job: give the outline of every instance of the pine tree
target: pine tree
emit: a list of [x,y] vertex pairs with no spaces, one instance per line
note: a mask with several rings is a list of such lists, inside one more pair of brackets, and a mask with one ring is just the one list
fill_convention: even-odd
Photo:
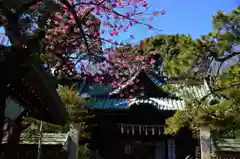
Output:
[[[187,87],[195,83],[201,83],[206,80],[210,87],[211,93],[202,98],[195,99],[189,95],[185,98],[186,102],[185,108],[182,110],[178,110],[173,117],[169,118],[166,122],[167,125],[166,130],[166,134],[175,134],[183,127],[190,127],[193,131],[198,130],[199,127],[205,125],[210,126],[211,129],[218,134],[225,132],[232,132],[232,131],[240,128],[240,122],[239,118],[240,110],[240,99],[239,95],[240,91],[240,48],[239,50],[240,42],[240,7],[227,14],[220,11],[213,17],[213,21],[214,31],[198,39],[193,39],[187,35],[161,35],[144,40],[141,45],[141,49],[147,54],[152,51],[156,51],[161,55],[162,59],[161,67],[163,71],[161,75],[167,76],[169,82],[170,81],[175,80]],[[176,91],[176,85],[172,84],[166,84],[163,88],[167,91]],[[206,97],[214,94],[215,98],[210,103],[206,101]]]

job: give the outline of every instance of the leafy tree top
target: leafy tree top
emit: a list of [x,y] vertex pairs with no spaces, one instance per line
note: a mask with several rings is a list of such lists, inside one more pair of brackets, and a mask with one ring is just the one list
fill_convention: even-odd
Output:
[[140,47],[143,53],[147,54],[150,52],[159,52],[162,58],[162,64],[160,68],[159,74],[167,77],[169,84],[165,86],[166,91],[172,89],[177,85],[171,84],[174,83],[183,84],[186,86],[195,84],[200,85],[205,78],[209,84],[211,93],[206,95],[216,94],[216,100],[211,102],[207,102],[205,97],[199,99],[195,99],[189,95],[186,99],[186,106],[184,110],[177,111],[174,116],[167,120],[166,133],[175,134],[183,127],[187,126],[194,130],[198,130],[199,126],[206,125],[211,127],[213,131],[220,133],[236,129],[239,129],[239,121],[238,117],[239,111],[239,91],[240,84],[239,59],[240,53],[236,48],[240,46],[239,39],[239,26],[240,8],[237,8],[230,13],[226,14],[220,11],[213,18],[213,22],[214,30],[207,35],[203,36],[199,39],[193,39],[187,35],[161,35],[142,41]]

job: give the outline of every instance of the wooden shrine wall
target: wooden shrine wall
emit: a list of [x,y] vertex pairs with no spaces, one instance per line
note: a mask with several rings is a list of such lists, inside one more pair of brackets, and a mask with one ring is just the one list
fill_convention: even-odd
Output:
[[198,139],[194,138],[192,133],[191,132],[191,131],[186,128],[185,128],[181,130],[180,131],[174,138],[175,138],[176,147],[175,152],[176,150],[176,159],[184,159],[189,155],[194,158],[197,154],[196,153],[196,148],[198,144]]
[[[186,156],[190,155],[195,156],[195,151],[196,143],[192,136],[191,132],[187,129],[183,129],[180,133],[175,136],[171,137],[164,134],[164,130],[162,129],[160,135],[156,130],[153,136],[151,128],[147,134],[143,131],[143,133],[139,133],[138,131],[132,132],[131,125],[135,126],[144,125],[153,125],[157,124],[164,126],[164,122],[166,118],[166,113],[162,116],[158,114],[154,114],[158,116],[151,116],[155,113],[146,113],[148,111],[145,111],[145,115],[142,111],[137,114],[137,111],[133,111],[133,115],[130,111],[124,115],[119,116],[119,114],[103,114],[99,115],[97,121],[98,123],[96,128],[92,139],[95,144],[95,149],[99,150],[100,154],[106,159],[128,159],[125,150],[127,144],[135,141],[148,142],[152,143],[154,148],[156,149],[156,145],[160,146],[161,144],[165,145],[165,150],[159,148],[159,154],[164,152],[163,159],[185,159]],[[126,128],[123,134],[121,131],[121,127],[117,126],[118,122],[125,123],[125,127],[130,127],[128,132]],[[152,159],[156,159],[157,153],[155,155]],[[150,117],[146,114],[150,114]],[[133,159],[132,157],[129,158]]]

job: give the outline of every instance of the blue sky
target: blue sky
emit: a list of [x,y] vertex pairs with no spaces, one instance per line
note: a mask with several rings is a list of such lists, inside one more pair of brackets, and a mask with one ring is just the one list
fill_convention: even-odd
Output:
[[[159,16],[154,19],[151,24],[155,27],[163,31],[158,34],[173,34],[177,33],[190,34],[193,38],[197,38],[201,35],[206,34],[212,30],[212,16],[215,15],[218,10],[222,10],[222,11],[227,13],[236,8],[240,4],[240,0],[148,0],[149,5],[151,6],[151,10],[159,9],[163,9],[168,12],[163,16]],[[127,33],[122,33],[117,37],[112,39],[119,41],[124,41],[128,39],[130,33],[134,35],[135,39],[130,42],[134,42],[132,43],[138,42],[143,39],[157,34],[143,26],[138,26],[133,28]]]
[[[183,34],[190,34],[193,38],[197,38],[201,35],[206,34],[212,30],[212,16],[215,15],[218,10],[221,10],[226,13],[236,8],[240,4],[240,0],[147,0],[152,9],[149,10],[153,11],[157,9],[160,10],[164,9],[168,12],[163,16],[159,16],[154,19],[151,23],[152,26],[156,28],[163,30],[157,33],[147,29],[145,26],[140,25],[132,28],[126,33],[121,33],[116,37],[112,40],[121,41],[125,41],[133,43],[136,43],[145,38],[159,34],[174,34],[178,33]],[[133,34],[135,38],[131,41],[129,41],[129,34]],[[105,35],[103,35],[104,39],[109,37]],[[4,31],[0,28],[0,33]]]
[[[140,25],[136,26],[131,29],[126,33],[122,33],[118,36],[112,39],[118,41],[125,41],[133,43],[139,42],[141,40],[147,37],[153,36],[157,34],[176,34],[174,33],[190,34],[193,38],[197,38],[201,35],[205,34],[212,30],[212,16],[215,15],[218,10],[221,10],[225,12],[229,12],[237,7],[237,5],[240,5],[240,0],[147,0],[151,8],[150,11],[159,10],[165,9],[168,13],[163,16],[159,16],[154,19],[151,23],[153,27],[163,30],[157,33],[147,29],[145,26]],[[135,38],[131,42],[128,35],[133,34]],[[105,38],[108,38],[107,34],[102,36]],[[0,27],[0,32],[4,32],[3,31]]]

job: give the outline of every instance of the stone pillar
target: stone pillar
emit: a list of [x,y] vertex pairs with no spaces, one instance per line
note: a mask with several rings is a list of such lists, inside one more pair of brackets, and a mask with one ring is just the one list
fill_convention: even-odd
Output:
[[207,127],[200,127],[200,141],[201,155],[201,159],[211,159],[211,133],[209,128]]
[[195,149],[195,159],[201,159],[201,150],[200,145],[197,145]]
[[6,152],[6,159],[11,159],[16,158],[14,159],[18,158],[19,146],[21,131],[21,126],[22,128],[21,124],[22,118],[21,118],[14,121],[9,121],[10,129],[8,131],[8,137],[6,147],[7,147]]
[[162,141],[156,144],[155,155],[155,159],[165,159],[166,157],[165,142],[166,141]]
[[168,159],[176,159],[175,143],[175,139],[174,138],[170,138],[170,140],[169,138],[167,142],[168,152]]
[[80,129],[78,125],[72,125],[71,123],[70,128],[68,143],[68,159],[77,159],[78,157],[79,137],[79,129]]

